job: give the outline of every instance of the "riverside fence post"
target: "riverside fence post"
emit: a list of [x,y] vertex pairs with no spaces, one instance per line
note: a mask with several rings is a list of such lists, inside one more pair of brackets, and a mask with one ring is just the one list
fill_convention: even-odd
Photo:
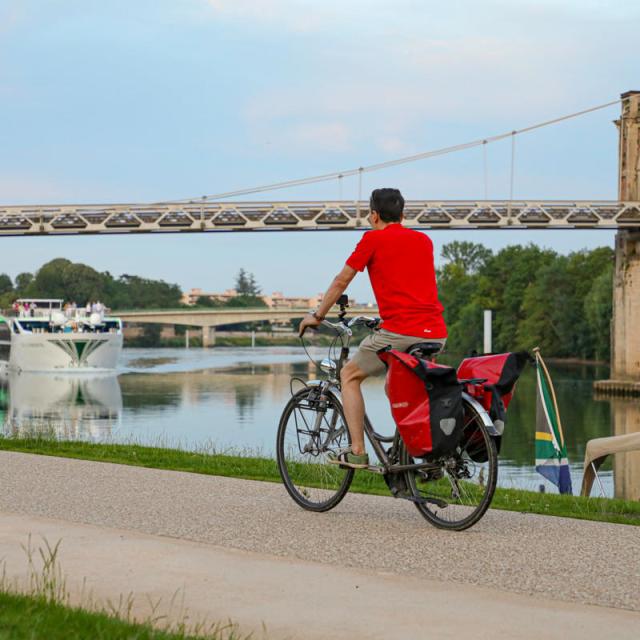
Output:
[[484,310],[484,353],[492,353],[492,310]]

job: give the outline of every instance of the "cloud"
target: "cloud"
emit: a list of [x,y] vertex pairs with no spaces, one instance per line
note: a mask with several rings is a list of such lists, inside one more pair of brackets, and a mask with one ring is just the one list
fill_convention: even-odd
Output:
[[[308,36],[301,54],[294,83],[276,70],[270,87],[256,90],[246,104],[243,114],[248,127],[287,139],[292,120],[309,128],[326,121],[340,121],[348,129],[351,146],[366,143],[388,157],[417,151],[434,146],[450,144],[519,128],[616,98],[628,80],[633,58],[632,26],[621,19],[623,11],[612,12],[605,21],[601,2],[568,2],[560,8],[553,3],[489,1],[487,9],[475,3],[452,0],[451,11],[429,3],[398,2],[394,20],[378,5],[349,26],[342,20],[319,38],[315,33]],[[616,55],[628,61],[627,70],[603,53],[603,42],[621,39]],[[299,10],[298,3],[274,2],[270,20],[280,17],[285,5]],[[445,140],[432,135],[442,125],[454,134]],[[239,4],[255,9],[260,3],[245,1]],[[325,11],[336,11],[336,5],[328,2]]]

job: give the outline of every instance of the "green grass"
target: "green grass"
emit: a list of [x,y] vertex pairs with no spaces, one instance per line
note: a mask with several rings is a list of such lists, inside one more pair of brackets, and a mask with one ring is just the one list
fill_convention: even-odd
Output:
[[[97,444],[79,441],[58,440],[48,437],[30,437],[26,438],[0,438],[0,449],[28,453],[65,457],[146,467],[281,483],[275,460],[269,458],[211,453],[211,450],[195,451],[186,451],[174,448],[143,446],[136,444]],[[640,502],[601,498],[588,498],[511,489],[497,488],[492,504],[493,508],[522,512],[635,525],[640,525]],[[357,472],[350,490],[360,493],[379,495],[389,495],[389,491],[382,477],[373,473]]]
[[[138,624],[125,621],[104,613],[97,613],[52,602],[41,596],[32,596],[0,592],[0,640],[161,640],[187,640],[196,637],[179,632],[171,632],[155,629],[149,624]],[[211,639],[224,636],[208,635]]]

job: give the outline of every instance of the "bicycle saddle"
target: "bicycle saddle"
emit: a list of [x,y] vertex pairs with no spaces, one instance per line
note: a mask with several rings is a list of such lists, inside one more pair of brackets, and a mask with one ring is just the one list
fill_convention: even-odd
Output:
[[408,353],[416,357],[427,358],[438,353],[442,350],[443,346],[441,343],[433,342],[420,342],[412,345],[405,351]]

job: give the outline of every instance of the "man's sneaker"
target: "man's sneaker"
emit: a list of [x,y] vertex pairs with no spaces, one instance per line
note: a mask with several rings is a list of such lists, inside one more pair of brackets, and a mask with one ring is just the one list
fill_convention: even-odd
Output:
[[367,454],[357,455],[352,452],[351,447],[347,447],[336,451],[329,451],[327,463],[336,464],[345,467],[357,469],[367,468],[369,465],[369,458]]

